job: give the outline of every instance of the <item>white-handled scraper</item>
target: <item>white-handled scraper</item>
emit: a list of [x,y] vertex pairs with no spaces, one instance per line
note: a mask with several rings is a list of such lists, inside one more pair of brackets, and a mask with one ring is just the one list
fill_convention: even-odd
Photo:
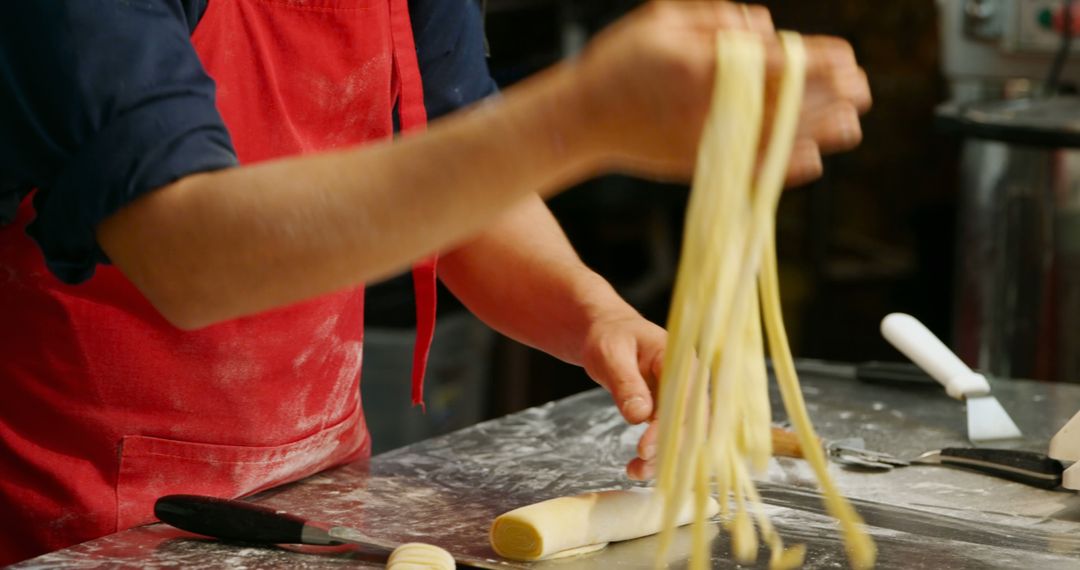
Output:
[[968,438],[975,445],[989,444],[1022,437],[1022,433],[997,399],[990,394],[991,388],[985,377],[973,371],[917,319],[908,314],[893,313],[886,316],[881,323],[881,333],[891,344],[945,387],[949,397],[967,401],[967,415]]

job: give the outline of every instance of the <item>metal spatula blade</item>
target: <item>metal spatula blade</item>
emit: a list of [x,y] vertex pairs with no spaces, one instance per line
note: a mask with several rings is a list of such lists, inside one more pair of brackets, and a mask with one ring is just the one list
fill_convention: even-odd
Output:
[[980,445],[1004,440],[1019,439],[1023,434],[997,399],[990,395],[976,397],[966,397],[966,404],[968,408],[967,419],[969,439],[976,445]]

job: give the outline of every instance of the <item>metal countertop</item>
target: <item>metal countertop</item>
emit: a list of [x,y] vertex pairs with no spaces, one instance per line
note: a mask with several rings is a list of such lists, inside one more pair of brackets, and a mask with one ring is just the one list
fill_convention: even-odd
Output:
[[[604,391],[595,390],[383,454],[369,461],[342,467],[257,496],[258,502],[307,517],[355,527],[373,536],[396,542],[425,541],[477,557],[496,559],[487,542],[488,527],[497,514],[539,500],[591,490],[634,485],[622,474],[643,426],[626,426]],[[883,473],[851,471],[831,465],[842,491],[853,499],[879,546],[879,568],[1080,568],[1080,497],[1070,492],[1040,490],[972,473],[934,466],[911,466]],[[829,439],[862,437],[869,448],[909,458],[933,448],[965,445],[962,403],[949,399],[939,387],[894,387],[807,374],[803,379],[804,393],[819,433]],[[380,554],[348,548],[287,550],[204,540],[158,524],[122,532],[23,562],[13,568],[360,568],[382,567]],[[775,457],[760,485],[769,513],[787,543],[805,543],[808,549],[806,569],[847,568],[835,524],[824,513],[808,467],[800,460]],[[1028,449],[1045,451],[1049,438],[1080,406],[1080,385],[1012,381],[995,383],[994,392],[1024,432]],[[654,537],[613,545],[598,554],[542,564],[506,564],[508,568],[576,570],[582,568],[652,568]],[[713,541],[714,568],[736,568],[728,556],[728,539],[720,532]],[[690,533],[679,532],[671,566],[684,567]],[[782,407],[774,393],[775,418],[783,418]]]

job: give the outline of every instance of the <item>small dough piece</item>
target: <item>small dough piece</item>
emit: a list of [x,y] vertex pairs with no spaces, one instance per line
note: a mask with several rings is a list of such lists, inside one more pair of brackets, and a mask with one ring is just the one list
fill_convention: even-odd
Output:
[[[633,489],[595,492],[575,496],[556,498],[513,510],[496,518],[490,532],[491,546],[501,556],[515,560],[530,561],[584,553],[582,547],[592,547],[597,550],[607,543],[632,539],[658,533],[662,528],[663,500],[652,488],[632,488]],[[694,519],[694,505],[688,499],[679,510],[677,525],[687,524]],[[719,504],[712,499],[706,511],[709,518],[719,513]]]
[[457,567],[451,554],[438,546],[424,543],[406,543],[396,548],[389,557],[386,568],[390,570],[453,570]]

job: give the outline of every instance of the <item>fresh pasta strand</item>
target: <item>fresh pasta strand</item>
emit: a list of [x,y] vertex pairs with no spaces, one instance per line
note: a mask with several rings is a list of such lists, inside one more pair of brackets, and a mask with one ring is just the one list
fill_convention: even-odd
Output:
[[[732,442],[722,437],[733,432],[737,413],[732,384],[719,381],[733,362],[720,359],[717,348],[724,345],[724,338],[717,338],[728,330],[739,289],[750,290],[734,267],[722,272],[721,261],[742,259],[752,206],[750,193],[764,96],[764,55],[761,45],[748,36],[734,34],[717,36],[718,69],[710,115],[706,122],[698,155],[698,167],[688,207],[683,246],[669,322],[669,336],[660,395],[660,428],[658,488],[666,497],[684,497],[693,460],[709,461],[701,449],[716,448],[709,470],[732,475],[732,460],[738,455]],[[712,409],[707,444],[703,443],[700,422],[685,426],[687,410],[695,421],[704,404],[703,392],[710,375]],[[661,535],[658,560],[662,558],[672,534],[666,529]],[[665,512],[663,529],[672,528],[673,513]],[[692,566],[700,568],[702,556],[694,556]],[[693,393],[695,397],[690,403],[683,400]],[[739,497],[739,485],[730,487]],[[727,113],[727,109],[738,109],[737,113]]]
[[[770,566],[775,569],[802,565],[805,547],[786,548],[764,512],[751,474],[763,471],[771,455],[770,414],[764,346],[766,337],[783,400],[806,457],[819,481],[828,512],[839,520],[850,562],[854,568],[870,568],[877,553],[857,513],[839,493],[827,471],[827,464],[803,402],[782,321],[774,244],[775,213],[794,140],[804,83],[806,58],[800,36],[784,31],[779,35],[785,58],[768,144],[755,174],[764,113],[765,55],[761,38],[745,32],[725,31],[717,35],[717,78],[698,153],[698,165],[687,211],[683,246],[669,320],[669,337],[659,395],[659,458],[657,488],[666,505],[707,504],[714,483],[737,562],[752,562],[757,556],[759,538],[771,549]],[[697,507],[690,568],[706,568],[710,560],[704,508]],[[657,564],[665,559],[678,513],[671,507],[664,509]]]
[[[664,494],[680,497],[685,491],[687,467],[691,454],[681,452],[694,447],[680,440],[699,435],[682,429],[692,384],[702,376],[712,364],[703,345],[699,346],[703,325],[716,330],[721,320],[713,318],[705,319],[703,314],[726,310],[732,306],[729,292],[733,291],[735,275],[718,271],[720,260],[738,257],[742,240],[714,231],[710,232],[710,223],[721,229],[737,226],[741,210],[747,209],[746,197],[733,192],[713,192],[700,189],[706,185],[715,185],[717,180],[725,187],[747,188],[752,178],[752,164],[757,141],[751,140],[736,148],[721,162],[705,156],[706,149],[715,149],[724,139],[731,140],[750,135],[756,139],[756,132],[740,127],[739,121],[718,121],[711,118],[706,121],[698,156],[698,169],[688,208],[681,256],[670,315],[668,320],[669,340],[665,354],[660,396],[659,466],[657,479]],[[736,89],[734,81],[717,81],[713,98],[736,103],[742,115],[739,119],[760,122],[763,81],[750,81]],[[732,44],[731,49],[745,52],[744,58],[754,57],[754,48],[748,43]],[[713,426],[717,428],[717,407],[726,401],[713,391]],[[665,512],[663,528],[671,529],[674,513]],[[672,536],[669,531],[662,534],[660,544],[664,550]],[[710,246],[723,254],[709,256]],[[719,50],[722,61],[729,50]],[[706,289],[706,284],[714,284],[712,292]],[[737,64],[740,58],[732,56],[731,60]],[[713,113],[719,112],[714,102]]]
[[[863,521],[851,505],[840,493],[827,470],[827,461],[806,409],[791,354],[788,346],[779,302],[765,303],[765,321],[767,330],[774,331],[769,334],[770,351],[772,355],[778,383],[788,416],[798,437],[805,458],[814,471],[822,490],[828,512],[840,522],[845,545],[851,566],[858,569],[873,567],[876,557],[876,546],[863,529]],[[779,293],[775,252],[771,246],[766,252],[766,260],[762,267],[761,284],[765,296],[779,300]]]

